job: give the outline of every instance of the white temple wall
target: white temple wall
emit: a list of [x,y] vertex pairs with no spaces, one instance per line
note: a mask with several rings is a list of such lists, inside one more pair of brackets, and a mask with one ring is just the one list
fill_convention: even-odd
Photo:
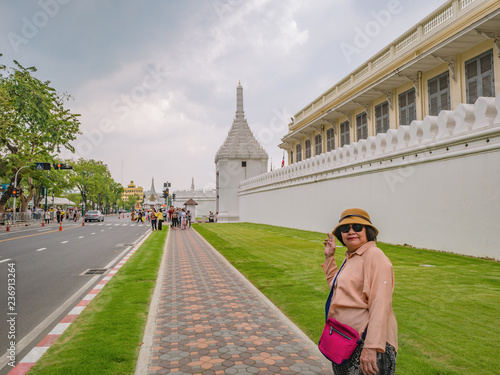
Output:
[[195,199],[198,204],[198,206],[196,206],[196,216],[198,217],[207,216],[208,218],[210,211],[214,213],[215,213],[216,209],[216,200],[214,196],[212,199],[208,200]]
[[[303,161],[244,181],[240,188],[240,221],[254,222],[317,231],[326,233],[334,228],[342,211],[350,207],[366,208],[380,232],[379,241],[477,256],[500,259],[500,247],[495,239],[500,226],[500,96],[496,98],[479,98],[475,105],[459,105],[456,111],[444,111],[437,117],[429,117],[400,128]],[[322,238],[318,238],[319,252]]]
[[[219,221],[237,221],[239,217],[239,201],[238,192],[241,181],[258,175],[262,173],[262,164],[260,160],[246,159],[234,159],[228,160],[220,161],[218,166],[219,176]],[[242,167],[242,162],[246,162],[246,167]]]

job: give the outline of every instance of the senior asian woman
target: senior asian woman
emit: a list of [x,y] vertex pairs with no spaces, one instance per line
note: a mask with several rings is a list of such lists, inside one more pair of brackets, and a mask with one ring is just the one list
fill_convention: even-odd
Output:
[[[395,374],[396,354],[398,349],[397,334],[397,323],[392,306],[392,300],[394,285],[394,274],[392,264],[385,254],[377,247],[375,242],[378,231],[371,222],[369,214],[361,209],[354,208],[343,211],[338,224],[333,231],[324,242],[325,247],[324,251],[326,260],[322,265],[327,280],[331,288],[335,276],[339,273],[335,283],[333,296],[328,315],[358,331],[361,337],[366,330],[364,342],[357,347],[347,364],[341,365],[333,364],[334,375],[378,375]],[[336,264],[335,255],[336,250],[335,237],[347,248],[345,264],[340,271]]]

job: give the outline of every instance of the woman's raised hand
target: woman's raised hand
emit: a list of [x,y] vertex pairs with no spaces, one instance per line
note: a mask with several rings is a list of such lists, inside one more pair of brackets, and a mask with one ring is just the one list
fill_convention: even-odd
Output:
[[324,252],[325,256],[327,259],[332,256],[334,256],[336,248],[335,237],[332,233],[327,233],[328,236],[323,243],[325,246]]

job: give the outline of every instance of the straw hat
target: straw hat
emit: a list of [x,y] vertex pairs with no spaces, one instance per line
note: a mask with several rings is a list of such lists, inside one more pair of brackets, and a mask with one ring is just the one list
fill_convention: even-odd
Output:
[[[379,231],[371,222],[369,214],[364,210],[357,208],[352,208],[346,210],[342,212],[341,217],[338,224],[335,228],[332,233],[338,238],[337,233],[336,233],[339,227],[346,224],[360,224],[372,227],[375,231],[378,236]],[[340,238],[341,240],[341,235]]]

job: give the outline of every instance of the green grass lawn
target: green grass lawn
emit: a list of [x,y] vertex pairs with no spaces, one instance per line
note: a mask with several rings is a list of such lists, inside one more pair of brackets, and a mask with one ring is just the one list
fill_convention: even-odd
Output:
[[148,314],[151,297],[155,286],[159,267],[167,234],[167,230],[153,232],[149,237],[84,310],[80,315],[28,373],[32,375],[71,375],[75,374],[100,375],[133,374],[134,372]]
[[[499,324],[500,302],[500,263],[451,254],[377,243],[393,263],[396,281],[393,304],[398,322],[399,334],[399,348],[397,362],[397,374],[419,375],[472,374],[483,375],[500,373],[500,331]],[[326,234],[256,224],[239,223],[235,224],[193,224],[194,228],[202,235],[313,340],[317,342],[324,324],[324,305],[329,291],[320,265],[324,260],[322,241],[326,238]],[[340,265],[344,258],[345,248],[338,248],[336,261]],[[436,267],[421,267],[429,264]]]

